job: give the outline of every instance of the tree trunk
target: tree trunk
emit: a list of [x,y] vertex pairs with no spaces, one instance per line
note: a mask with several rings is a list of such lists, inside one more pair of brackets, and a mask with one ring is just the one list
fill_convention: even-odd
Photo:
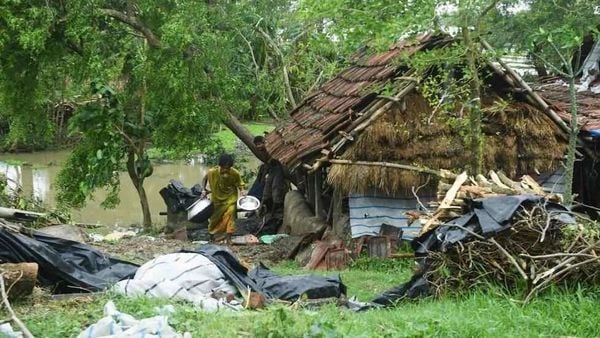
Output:
[[149,204],[145,190],[143,186],[144,177],[137,173],[135,166],[135,154],[133,151],[129,151],[127,161],[127,170],[130,178],[138,194],[139,199],[142,210],[143,216],[143,229],[147,232],[152,230],[152,222],[150,209]]
[[468,26],[468,21],[465,16],[465,22],[462,28],[463,39],[466,49],[466,54],[468,69],[471,76],[470,87],[470,101],[467,105],[469,122],[469,145],[471,152],[471,162],[470,164],[471,174],[474,175],[481,173],[483,160],[483,136],[481,126],[481,111],[480,82],[476,62],[476,49],[471,37]]
[[0,264],[0,274],[4,280],[5,285],[7,289],[9,300],[15,300],[31,294],[36,283],[38,272],[38,263],[19,263],[15,264],[9,263],[4,264]]
[[257,158],[264,162],[268,160],[264,155],[258,151],[253,142],[254,137],[247,128],[243,126],[239,120],[232,114],[230,112],[226,112],[226,115],[222,122],[244,143],[251,151]]
[[542,49],[541,44],[537,44],[533,46],[532,63],[539,77],[547,77],[548,73],[544,63],[540,58],[538,55],[540,54]]
[[152,230],[152,222],[150,209],[148,200],[143,183],[144,179],[141,179],[139,184],[136,188],[139,197],[143,215],[143,227],[146,232]]
[[564,204],[569,207],[573,204],[573,195],[572,190],[573,184],[574,168],[576,156],[576,147],[579,129],[577,122],[577,99],[575,83],[575,77],[572,71],[570,72],[569,83],[570,105],[571,115],[569,139],[569,144],[567,152],[565,179]]

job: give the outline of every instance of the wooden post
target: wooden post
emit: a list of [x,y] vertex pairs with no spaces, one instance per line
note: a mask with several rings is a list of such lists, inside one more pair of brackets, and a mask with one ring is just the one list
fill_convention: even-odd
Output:
[[320,217],[321,217],[323,212],[322,189],[322,173],[319,169],[314,175],[314,204],[315,216]]
[[6,263],[4,264],[0,264],[0,274],[4,279],[7,289],[9,300],[15,300],[31,294],[36,283],[38,272],[38,263]]
[[390,237],[385,236],[373,236],[368,239],[367,243],[369,256],[372,257],[388,258],[392,254]]
[[313,209],[314,211],[315,205],[315,193],[314,174],[307,174],[306,179],[306,199],[310,205]]

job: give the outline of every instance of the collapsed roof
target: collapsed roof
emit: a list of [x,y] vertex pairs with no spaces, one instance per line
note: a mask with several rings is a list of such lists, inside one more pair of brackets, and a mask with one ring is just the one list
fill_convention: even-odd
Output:
[[[402,40],[386,52],[358,57],[354,65],[344,70],[305,98],[290,114],[290,118],[266,136],[267,148],[272,156],[290,169],[301,167],[314,168],[324,159],[338,157],[369,161],[384,160],[430,165],[435,169],[460,167],[465,161],[456,155],[462,148],[450,156],[456,157],[451,162],[423,161],[422,156],[389,156],[380,151],[379,155],[373,155],[376,149],[391,146],[398,148],[407,147],[409,143],[388,142],[389,137],[379,138],[379,144],[360,142],[359,138],[365,133],[373,135],[373,130],[378,128],[381,136],[381,124],[388,122],[387,133],[399,131],[397,121],[390,125],[390,112],[396,110],[394,114],[406,115],[404,121],[422,118],[419,114],[406,114],[406,108],[398,108],[398,103],[406,104],[407,100],[421,101],[422,97],[416,90],[420,76],[404,60],[420,52],[447,47],[455,41],[447,35],[422,34],[413,39]],[[522,161],[507,169],[514,175],[530,169],[550,169],[557,166],[564,153],[564,132],[561,140],[559,135],[565,126],[561,119],[568,123],[568,87],[557,85],[540,87],[535,93],[519,79],[511,78],[511,71],[507,65],[497,66],[488,62],[490,74],[487,81],[505,89],[501,97],[491,90],[487,105],[491,105],[498,99],[520,97],[515,104],[509,104],[505,113],[518,112],[521,123],[530,123],[520,130],[513,130],[513,134],[521,132],[522,136],[507,142],[497,139],[490,139],[488,146],[508,147],[512,141],[515,145],[513,154],[504,153],[488,161],[490,166],[504,163],[507,156]],[[579,123],[584,134],[600,127],[600,94],[579,93],[581,111]],[[518,144],[528,137],[525,130],[541,137],[528,151],[529,155],[523,155],[523,147]],[[388,96],[379,95],[389,83],[393,88],[393,93]],[[385,174],[380,171],[379,186],[386,183]],[[546,117],[543,110],[551,110],[556,119]],[[421,115],[432,111],[431,106],[422,109]],[[441,156],[432,147],[430,157]],[[452,142],[439,144],[438,147],[452,147]],[[358,181],[367,177],[354,175]],[[408,123],[407,129],[419,123]],[[482,104],[485,109],[486,101],[482,95]],[[362,148],[362,151],[353,150],[348,147]],[[546,107],[540,105],[538,101],[545,101]],[[370,142],[377,142],[376,138],[370,137]],[[515,114],[504,114],[513,119]],[[414,137],[423,138],[422,132]],[[351,175],[344,180],[352,181]],[[513,123],[505,119],[506,125]],[[428,126],[421,126],[424,131]]]

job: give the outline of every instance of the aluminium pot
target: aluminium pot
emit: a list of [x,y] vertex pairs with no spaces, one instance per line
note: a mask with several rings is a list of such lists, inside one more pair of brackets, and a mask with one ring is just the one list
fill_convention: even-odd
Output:
[[188,221],[195,223],[202,223],[208,220],[212,214],[214,209],[213,204],[208,198],[201,198],[196,201],[191,205],[187,209],[187,217]]

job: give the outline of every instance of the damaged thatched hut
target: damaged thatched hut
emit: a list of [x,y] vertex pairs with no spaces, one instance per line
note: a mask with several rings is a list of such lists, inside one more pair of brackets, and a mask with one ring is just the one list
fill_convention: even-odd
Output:
[[[354,238],[366,235],[377,235],[383,223],[403,228],[405,238],[411,238],[418,231],[419,225],[407,226],[407,211],[417,209],[420,203],[435,198],[436,176],[413,170],[398,169],[394,164],[402,164],[420,168],[463,170],[469,162],[471,155],[465,138],[464,109],[462,102],[452,102],[451,107],[432,106],[425,90],[427,80],[448,73],[458,78],[462,76],[461,67],[446,68],[442,65],[418,71],[407,61],[420,53],[448,47],[455,41],[451,37],[427,34],[412,39],[402,41],[386,52],[357,57],[355,64],[343,71],[307,97],[292,111],[289,120],[279,126],[266,137],[269,153],[294,173],[300,191],[314,209],[315,215],[325,218],[337,235],[350,234]],[[509,178],[527,174],[536,176],[543,182],[560,168],[566,149],[563,118],[568,119],[562,106],[544,107],[544,99],[534,92],[507,65],[489,62],[481,67],[481,104],[483,113],[484,153],[484,169],[502,170]],[[561,190],[560,180],[553,180],[554,189]]]

